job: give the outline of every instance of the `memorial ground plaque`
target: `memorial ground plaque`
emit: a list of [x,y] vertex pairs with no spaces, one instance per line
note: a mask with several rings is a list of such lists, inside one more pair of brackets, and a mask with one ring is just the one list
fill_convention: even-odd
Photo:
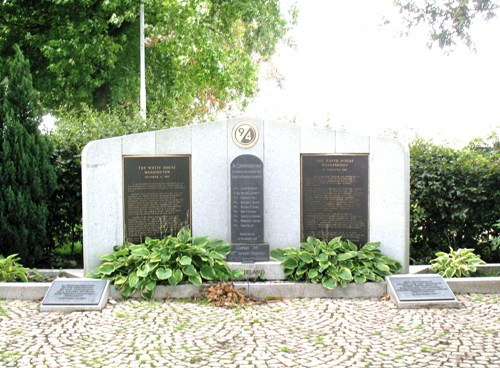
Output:
[[339,236],[352,241],[357,244],[365,244],[368,240],[368,155],[308,155],[301,155],[301,237],[303,242],[309,235],[326,240]]
[[251,155],[240,155],[234,159],[231,165],[231,236],[232,250],[228,257],[228,261],[237,262],[244,262],[269,261],[269,244],[264,243],[263,179],[263,163],[258,157]]
[[434,274],[418,274],[414,275],[398,275],[387,277],[388,285],[388,291],[391,298],[400,308],[408,308],[436,306],[445,307],[457,307],[458,303],[453,293],[445,281],[442,276]]
[[145,237],[162,238],[172,233],[176,233],[183,226],[190,226],[191,199],[190,170],[190,156],[139,156],[123,157],[124,226],[124,239],[133,243],[139,243],[144,241]]
[[109,280],[83,279],[75,279],[61,278],[53,281],[46,294],[41,304],[40,311],[44,312],[55,311],[99,310],[102,310],[107,302],[109,295]]

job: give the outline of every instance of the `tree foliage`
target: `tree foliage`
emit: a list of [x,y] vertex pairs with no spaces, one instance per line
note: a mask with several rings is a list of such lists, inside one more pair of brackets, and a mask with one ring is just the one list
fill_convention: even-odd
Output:
[[430,29],[429,34],[429,47],[437,43],[441,49],[445,49],[449,48],[456,44],[457,39],[463,41],[469,48],[473,46],[473,43],[470,31],[471,26],[475,20],[480,17],[486,20],[493,18],[500,5],[500,1],[496,0],[428,0],[424,1],[414,0],[395,0],[395,5],[399,8],[406,26],[408,30],[422,24],[426,25]]
[[[219,110],[234,102],[245,103],[256,91],[258,65],[272,55],[278,42],[283,40],[290,24],[280,12],[279,0],[144,0],[146,25],[146,53],[148,104],[153,110],[162,112],[163,117],[193,119]],[[34,86],[45,93],[41,96],[44,107],[50,110],[80,108],[81,104],[106,110],[118,106],[138,105],[139,92],[139,1],[123,0],[102,1],[98,0],[48,0],[32,1],[11,0],[0,3],[0,53],[7,55],[13,44],[18,43],[32,63]]]
[[490,262],[498,262],[500,258],[500,250],[493,240],[500,235],[500,228],[496,226],[500,219],[500,154],[498,137],[492,136],[491,141],[475,140],[467,147],[461,150],[444,147],[420,140],[412,144],[410,152],[411,162],[411,257],[418,263],[428,263],[436,251],[446,251],[450,248],[474,248],[483,259]]
[[0,65],[2,72],[0,96],[0,252],[7,256],[17,252],[25,264],[33,265],[41,258],[44,247],[49,243],[46,228],[48,216],[48,203],[55,184],[55,174],[50,161],[51,143],[46,136],[40,134],[38,129],[41,119],[41,111],[38,104],[37,93],[33,88],[29,63],[24,57],[20,49],[16,46],[14,56],[4,64]]

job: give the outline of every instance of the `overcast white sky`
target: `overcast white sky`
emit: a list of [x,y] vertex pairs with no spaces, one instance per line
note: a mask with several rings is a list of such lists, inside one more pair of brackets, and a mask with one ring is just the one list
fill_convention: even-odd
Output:
[[[274,83],[261,77],[259,95],[245,112],[246,116],[289,121],[294,119],[301,124],[323,126],[327,124],[336,129],[343,129],[364,134],[379,134],[389,129],[400,131],[403,137],[413,129],[421,136],[463,145],[474,137],[487,135],[500,126],[500,16],[486,23],[480,22],[472,29],[477,52],[473,52],[463,46],[458,46],[449,56],[437,47],[431,50],[427,49],[427,29],[417,31],[410,37],[399,37],[401,27],[392,0],[363,0],[351,1],[329,0],[298,0],[299,23],[293,33],[297,46],[296,50],[283,47],[274,61],[285,78],[284,89],[277,88]],[[393,21],[390,26],[381,26],[384,16]]]

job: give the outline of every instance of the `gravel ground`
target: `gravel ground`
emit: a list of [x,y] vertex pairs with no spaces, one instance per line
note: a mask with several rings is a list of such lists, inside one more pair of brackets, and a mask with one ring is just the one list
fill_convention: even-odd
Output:
[[457,295],[461,309],[428,309],[400,310],[390,301],[370,299],[295,299],[276,301],[244,308],[228,309],[213,307],[200,302],[171,300],[156,302],[132,300],[116,302],[112,300],[102,312],[39,313],[39,302],[0,300],[0,367],[241,367],[489,367],[500,367],[500,295]]

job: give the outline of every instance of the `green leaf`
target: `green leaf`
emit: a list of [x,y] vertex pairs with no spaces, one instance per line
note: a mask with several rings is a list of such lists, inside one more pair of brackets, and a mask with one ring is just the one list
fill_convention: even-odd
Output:
[[188,256],[183,256],[179,261],[180,265],[187,266],[187,265],[191,265],[192,259]]
[[302,251],[298,254],[299,259],[305,263],[312,263],[313,261],[313,259],[310,253]]
[[336,237],[332,239],[331,239],[328,244],[330,248],[334,249],[338,249],[338,248],[342,247],[342,242],[341,237]]
[[354,281],[357,283],[365,283],[367,280],[366,276],[362,274],[361,275],[357,274],[359,275],[354,276]]
[[101,265],[98,270],[99,270],[99,272],[105,275],[109,275],[113,273],[115,271],[115,267],[113,263],[109,262],[106,262]]
[[198,273],[194,266],[192,265],[188,265],[184,267],[183,266],[182,272],[187,276],[194,276],[198,274]]
[[348,240],[347,241],[347,246],[350,251],[357,251],[358,249],[358,248],[352,241]]
[[362,250],[373,251],[378,250],[380,247],[381,243],[379,242],[368,242],[370,243],[366,243],[362,248]]
[[348,252],[339,254],[338,257],[338,258],[340,261],[344,261],[349,259],[354,258],[357,256],[357,251],[350,251]]
[[149,291],[153,291],[155,288],[157,283],[156,280],[150,280],[145,283],[144,288]]
[[174,286],[181,282],[183,278],[183,274],[181,270],[177,269],[173,270],[172,276],[168,279],[170,284],[173,286]]
[[144,257],[142,258],[148,257],[150,252],[149,251],[146,247],[141,247],[136,249],[135,249],[131,251],[131,254],[134,255]]
[[165,280],[171,277],[172,275],[172,270],[169,268],[165,268],[161,267],[156,270],[156,275],[159,280]]
[[270,257],[271,259],[276,261],[281,262],[285,259],[285,253],[286,253],[285,249],[281,248],[275,248],[270,251]]
[[115,284],[113,285],[121,285],[126,283],[127,281],[127,277],[122,275],[123,276],[120,276],[114,279],[113,283]]
[[145,263],[141,268],[137,270],[137,275],[138,277],[143,278],[147,277],[151,269],[149,263]]
[[340,270],[339,274],[338,272],[338,277],[343,280],[350,281],[352,280],[352,276],[351,272],[348,268],[344,267],[343,266]]
[[322,261],[320,262],[319,263],[319,271],[322,272],[328,268],[331,264],[329,261]]
[[301,243],[300,248],[302,250],[306,251],[310,253],[314,253],[315,249],[315,248],[314,244],[307,242],[303,243]]
[[320,262],[324,262],[329,260],[329,259],[328,255],[324,253],[319,253],[321,254],[318,254],[315,258],[316,261]]
[[204,236],[202,237],[197,237],[193,239],[193,245],[195,245],[201,247],[205,247],[208,243],[208,237]]
[[116,254],[106,254],[99,256],[99,259],[103,261],[111,261],[109,262],[116,260]]
[[121,249],[113,253],[113,254],[115,258],[119,258],[125,256],[127,256],[129,253],[129,249],[125,248],[123,249]]
[[222,243],[222,240],[217,242],[222,244],[220,244],[216,245],[213,249],[214,251],[222,257],[226,257],[230,252],[231,250],[231,246],[228,244]]
[[386,273],[390,273],[390,267],[385,264],[378,263],[375,265],[378,270],[383,272]]
[[136,285],[137,286],[139,279],[136,273],[134,272],[130,274],[129,273],[128,280],[128,284],[132,290],[135,290]]
[[212,280],[216,278],[216,275],[213,268],[209,266],[204,266],[200,268],[200,274],[204,279],[208,280]]
[[119,290],[121,295],[126,299],[128,298],[134,293],[135,289],[130,287],[128,284],[123,284],[121,288]]
[[199,286],[202,284],[202,280],[200,276],[201,275],[195,274],[197,275],[190,275],[188,278],[189,282],[194,285]]
[[298,267],[298,263],[296,259],[294,258],[287,258],[282,262],[282,266],[286,269],[294,269]]
[[304,273],[308,272],[309,268],[307,265],[308,264],[304,264],[302,265],[296,269],[296,275],[299,276],[303,275]]
[[307,275],[308,279],[313,279],[317,278],[319,273],[317,269],[312,269],[308,271]]
[[178,232],[177,237],[180,243],[187,243],[190,241],[191,237],[190,231],[186,228],[184,227]]
[[330,278],[324,278],[322,281],[322,286],[326,288],[327,289],[331,290],[336,288],[337,287],[337,283],[333,278],[329,277]]
[[231,271],[231,276],[234,278],[240,278],[244,276],[244,270],[240,269],[236,269],[236,270]]
[[452,278],[455,273],[455,269],[451,267],[448,267],[444,272],[443,276],[446,278]]

